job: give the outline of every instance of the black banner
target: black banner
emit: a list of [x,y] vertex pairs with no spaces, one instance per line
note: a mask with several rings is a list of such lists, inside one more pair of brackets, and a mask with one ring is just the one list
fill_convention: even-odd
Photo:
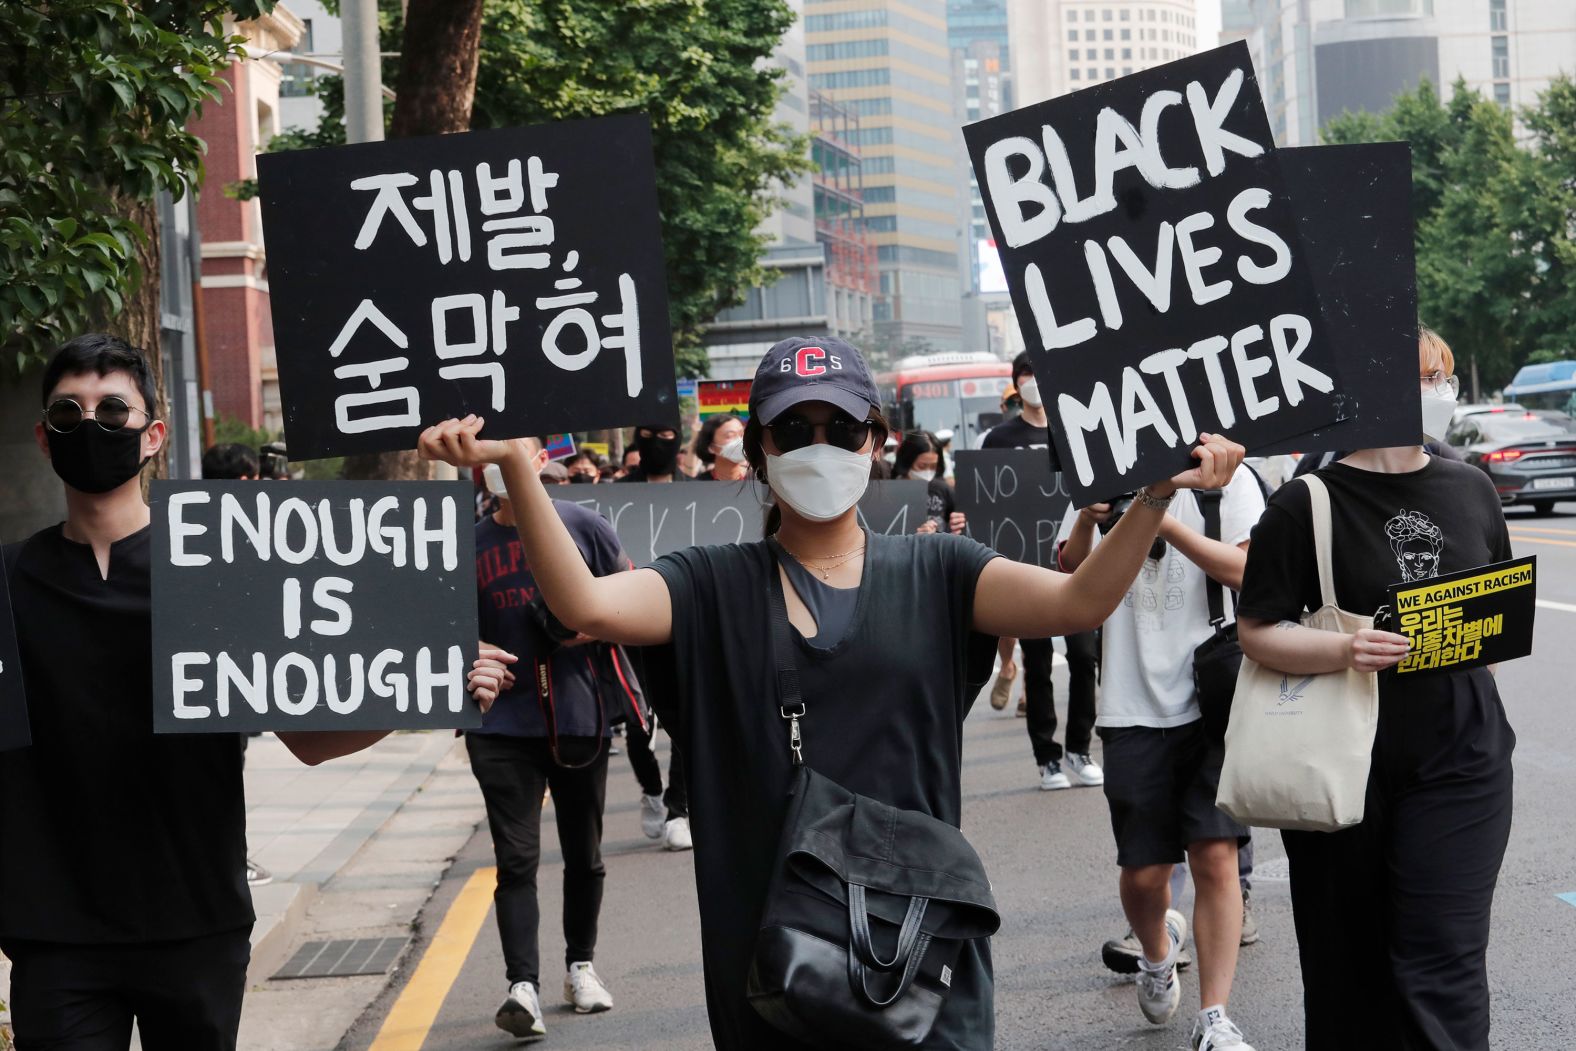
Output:
[[[692,546],[755,542],[762,539],[770,494],[764,485],[748,482],[716,482],[637,483],[574,487],[574,495],[558,495],[568,486],[549,490],[555,496],[597,511],[612,524],[626,553],[639,566],[648,565],[663,555]],[[915,481],[872,481],[857,509],[860,525],[879,533],[896,535],[915,532],[925,518],[926,483]]]
[[474,412],[488,419],[488,436],[500,438],[625,425],[679,423],[649,122],[645,116],[626,115],[545,125],[260,155],[257,160],[266,237],[274,333],[287,438],[292,456],[306,458],[413,448],[421,427]]
[[957,508],[968,517],[968,534],[1009,559],[1056,569],[1056,541],[1061,523],[1071,507],[1071,499],[1061,483],[1061,476],[1052,470],[1042,449],[1002,449],[998,450],[960,450],[954,454]]
[[160,482],[152,483],[152,566],[155,733],[281,730],[475,728],[481,714],[466,690],[466,676],[478,650],[472,485],[467,482]]
[[[1460,572],[1391,585],[1388,591],[1390,616],[1384,627],[1407,636],[1412,646],[1395,671],[1401,675],[1461,670],[1527,656],[1532,649],[1536,603],[1536,556],[1532,556]],[[1424,557],[1413,561],[1420,565],[1437,563],[1439,538],[1421,534],[1414,539],[1403,536],[1391,538],[1400,559],[1408,546],[1416,546]]]
[[29,746],[31,742],[28,714],[19,653],[5,567],[0,564],[0,751]]
[[1113,496],[1193,466],[1189,450],[1200,430],[1226,433],[1251,449],[1329,424],[1345,416],[1333,351],[1323,325],[1246,44],[1236,43],[970,125],[964,133],[1047,409],[1066,486],[1079,506]]

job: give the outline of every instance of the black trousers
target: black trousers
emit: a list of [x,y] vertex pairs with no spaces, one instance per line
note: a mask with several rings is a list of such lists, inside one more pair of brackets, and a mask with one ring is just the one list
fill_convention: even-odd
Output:
[[[482,790],[498,869],[495,909],[509,984],[527,980],[540,988],[539,923],[537,876],[541,854],[541,817],[544,793],[550,788],[564,864],[562,921],[566,945],[565,964],[594,959],[605,873],[600,851],[608,764],[605,744],[594,762],[582,769],[564,769],[553,761],[546,739],[467,733],[466,742],[472,769]],[[596,741],[588,738],[561,738],[560,751],[565,758],[590,755]]]
[[[1485,695],[1474,697],[1458,683],[1451,697],[1383,697],[1363,823],[1336,833],[1283,831],[1303,977],[1308,1051],[1351,1048],[1351,1022],[1361,1019],[1369,1045],[1415,1051],[1487,1051],[1490,1016],[1486,960],[1492,899],[1511,828],[1513,776],[1510,760],[1514,739],[1489,679]],[[1490,674],[1482,669],[1449,679]]]
[[235,1051],[250,951],[250,927],[187,940],[119,945],[78,945],[10,940],[0,947],[13,962],[10,1002],[17,1051],[127,1051],[135,1018],[144,1051]]
[[[1053,739],[1058,725],[1052,685],[1053,639],[1020,641],[1024,660],[1026,714],[1027,728],[1036,764],[1041,765],[1063,758],[1064,748]],[[1098,676],[1099,644],[1097,632],[1089,632],[1065,637],[1069,670],[1068,716],[1065,736],[1066,752],[1085,754],[1089,752],[1096,711],[1096,693]]]
[[646,795],[661,795],[668,810],[667,818],[688,817],[687,785],[677,744],[673,743],[670,753],[667,788],[664,793],[660,764],[652,749],[653,731],[643,731],[636,722],[626,723],[626,748],[629,759],[642,792]]

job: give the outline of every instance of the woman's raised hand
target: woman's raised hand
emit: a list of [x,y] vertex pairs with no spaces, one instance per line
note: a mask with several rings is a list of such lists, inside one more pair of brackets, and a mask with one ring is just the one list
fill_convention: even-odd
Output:
[[[1158,496],[1166,496],[1165,488],[1222,489],[1230,482],[1245,456],[1245,447],[1220,434],[1200,433],[1199,444],[1192,451],[1192,455],[1198,462],[1198,466],[1178,474],[1165,483],[1160,483]],[[1153,492],[1158,487],[1151,484],[1150,488]]]
[[419,437],[417,449],[422,459],[443,461],[458,468],[467,468],[499,463],[508,458],[517,446],[523,450],[523,439],[501,440],[485,440],[477,438],[484,424],[484,419],[473,414],[462,419],[451,419],[427,428]]

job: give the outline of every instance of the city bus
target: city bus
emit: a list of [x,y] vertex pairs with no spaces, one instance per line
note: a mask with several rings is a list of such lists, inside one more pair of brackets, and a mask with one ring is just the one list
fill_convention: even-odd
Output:
[[1511,384],[1504,388],[1503,395],[1506,401],[1513,402],[1527,409],[1548,409],[1561,411],[1576,417],[1576,359],[1551,362],[1524,366],[1519,370]]
[[878,386],[882,393],[883,409],[894,429],[901,432],[916,428],[937,433],[952,431],[952,449],[974,449],[984,432],[1002,420],[1001,399],[1010,384],[1011,365],[986,352],[960,352],[910,356],[899,360],[894,370],[876,376]]

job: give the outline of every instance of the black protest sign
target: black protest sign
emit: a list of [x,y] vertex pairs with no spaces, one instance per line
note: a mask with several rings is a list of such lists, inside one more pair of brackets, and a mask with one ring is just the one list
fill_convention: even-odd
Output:
[[1313,278],[1350,416],[1335,424],[1254,450],[1264,454],[1404,446],[1416,444],[1423,430],[1417,385],[1417,307],[1410,146],[1404,142],[1287,148],[1275,154],[1292,203],[1304,254]]
[[286,433],[292,456],[307,458],[413,448],[423,426],[475,412],[488,420],[487,435],[499,438],[678,420],[649,122],[644,116],[625,116],[264,155],[257,160],[267,242],[273,325]]
[[28,714],[13,614],[10,604],[7,577],[4,566],[0,564],[0,752],[28,746],[31,742]]
[[[1531,653],[1536,605],[1535,555],[1465,571],[1392,585],[1389,590],[1390,625],[1409,639],[1410,649],[1395,670],[1400,675],[1462,670],[1526,656]],[[1424,556],[1411,564],[1436,565],[1441,541],[1435,528],[1390,537],[1400,561],[1411,548]]]
[[1040,449],[1001,449],[997,450],[959,450],[955,455],[957,508],[967,516],[969,535],[1007,558],[1047,568],[1057,568],[1056,542],[1062,520],[1071,506],[1071,499]]
[[152,488],[153,568],[154,732],[457,728],[479,727],[481,713],[466,691],[466,677],[478,650],[472,485],[467,482],[155,482]]
[[[573,496],[562,498],[601,513],[613,526],[625,552],[638,567],[648,565],[661,556],[687,547],[752,542],[763,539],[766,514],[771,498],[766,487],[754,482],[631,483],[577,488]],[[925,519],[926,483],[913,481],[872,481],[856,508],[859,524],[878,533],[897,535],[914,532]]]
[[1189,449],[1200,431],[1225,433],[1251,448],[1325,425],[1343,417],[1334,360],[1299,241],[1247,47],[1239,42],[971,125],[963,129],[1046,406],[1066,486],[1081,506],[1192,467]]

